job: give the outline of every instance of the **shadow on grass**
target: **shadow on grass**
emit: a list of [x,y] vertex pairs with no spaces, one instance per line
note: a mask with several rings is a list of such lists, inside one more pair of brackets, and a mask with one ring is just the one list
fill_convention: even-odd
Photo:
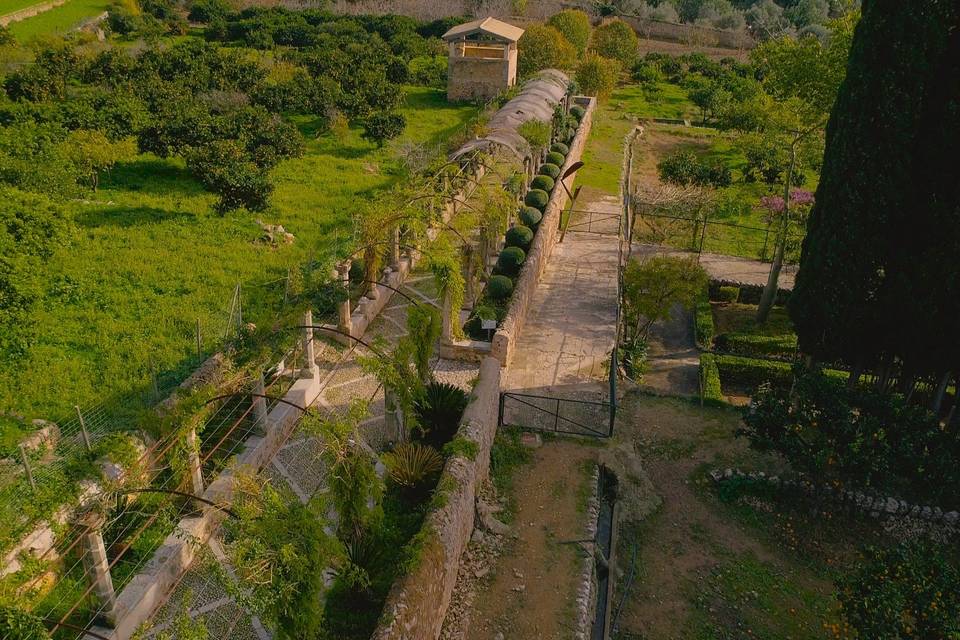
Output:
[[173,211],[166,209],[145,206],[135,207],[120,205],[115,205],[94,210],[84,211],[77,215],[75,219],[78,224],[84,227],[98,227],[111,226],[121,228],[127,228],[152,224],[157,224],[195,217],[193,213],[185,211]]
[[101,188],[147,193],[157,195],[173,195],[198,196],[206,194],[205,189],[193,176],[190,171],[171,160],[152,157],[141,157],[129,162],[118,163],[109,174],[105,176],[101,184]]

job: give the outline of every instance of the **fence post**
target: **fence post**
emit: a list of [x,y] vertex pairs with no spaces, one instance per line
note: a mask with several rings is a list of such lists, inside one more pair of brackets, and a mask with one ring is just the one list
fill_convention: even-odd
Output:
[[499,396],[498,417],[498,427],[503,426],[504,422],[504,413],[505,397],[505,393],[501,392]]
[[188,466],[192,490],[194,495],[199,496],[203,494],[205,488],[202,471],[202,465],[199,452],[199,448],[197,434],[195,428],[191,428],[187,434],[188,462]]
[[75,404],[75,408],[79,421],[82,439],[85,447],[88,452],[92,451],[92,447],[90,439],[80,407]]
[[560,400],[558,397],[556,400],[555,422],[554,429],[555,432],[558,432],[559,419],[560,415]]
[[308,309],[304,314],[303,319],[303,323],[304,327],[302,337],[305,360],[304,366],[301,372],[301,378],[319,378],[319,369],[316,364],[314,337],[312,325],[312,311]]
[[255,432],[259,435],[265,435],[268,428],[268,417],[266,400],[265,396],[265,386],[262,372],[260,372],[256,380],[254,390],[255,395],[253,401],[255,424]]
[[105,622],[112,627],[116,625],[117,618],[116,611],[116,596],[110,570],[109,562],[102,535],[102,528],[105,522],[105,515],[93,511],[89,511],[81,517],[80,524],[87,529],[82,535],[82,553],[84,569],[88,579],[93,587],[93,591],[100,604],[100,613]]
[[36,492],[37,488],[35,481],[32,474],[32,471],[25,445],[21,443],[19,445],[19,449],[21,456],[22,463],[24,468],[27,479],[33,491]]
[[349,275],[351,261],[346,261],[339,264],[337,268],[338,276],[344,287],[346,292],[345,299],[338,304],[338,330],[349,335],[352,335],[351,305],[350,300]]

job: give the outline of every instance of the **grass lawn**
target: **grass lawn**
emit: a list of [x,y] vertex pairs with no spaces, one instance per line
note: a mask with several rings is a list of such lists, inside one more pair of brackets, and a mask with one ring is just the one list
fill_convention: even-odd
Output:
[[69,31],[85,20],[103,13],[111,4],[109,0],[70,0],[65,4],[33,17],[12,24],[9,28],[19,42],[26,43],[37,37],[64,33]]
[[[271,323],[280,311],[288,269],[331,251],[337,242],[345,249],[351,238],[351,215],[399,179],[395,149],[404,141],[441,145],[475,115],[476,107],[448,105],[443,90],[409,88],[405,110],[409,124],[403,136],[381,149],[361,139],[359,130],[353,130],[341,141],[328,134],[316,138],[310,120],[297,122],[306,135],[306,155],[287,161],[275,169],[276,190],[269,210],[259,214],[244,212],[221,217],[210,211],[215,198],[190,177],[181,160],[141,156],[114,169],[88,201],[76,203],[76,238],[51,260],[46,296],[29,321],[37,327],[38,340],[22,361],[0,363],[0,408],[14,409],[30,417],[60,418],[75,404],[108,401],[120,394],[147,387],[150,369],[183,373],[195,362],[195,324],[200,321],[205,351],[213,351],[225,328],[234,288],[241,285],[244,322]],[[260,243],[257,219],[282,225],[297,237],[293,244],[273,247]]]
[[614,110],[620,113],[625,113],[642,119],[651,118],[686,119],[694,121],[700,118],[699,110],[689,99],[684,89],[676,85],[661,81],[658,85],[658,93],[648,96],[639,85],[630,85],[621,87],[616,90],[608,101]]
[[43,0],[0,0],[0,16],[3,16],[36,4],[37,4]]

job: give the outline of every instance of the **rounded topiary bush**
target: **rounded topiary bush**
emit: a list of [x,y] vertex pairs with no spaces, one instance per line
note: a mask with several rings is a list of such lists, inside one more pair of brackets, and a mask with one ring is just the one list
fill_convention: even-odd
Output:
[[544,175],[539,175],[531,181],[530,188],[533,189],[537,189],[549,192],[553,189],[555,182],[552,177]]
[[519,218],[522,224],[534,230],[539,224],[542,219],[542,214],[538,209],[524,205],[519,212]]
[[582,119],[585,113],[585,109],[579,105],[575,105],[570,108],[570,114],[575,117],[578,121]]
[[502,250],[498,258],[497,266],[501,274],[512,276],[516,276],[519,272],[526,258],[526,253],[520,247],[511,246]]
[[547,175],[555,180],[559,177],[561,169],[559,165],[547,163],[541,166],[538,173],[541,175]]
[[358,259],[354,259],[351,263],[349,271],[349,280],[354,283],[362,281],[365,275],[365,266],[362,260]]
[[518,225],[508,230],[506,234],[506,242],[507,246],[511,246],[518,247],[526,251],[532,242],[534,237],[534,232],[528,226]]
[[564,155],[556,152],[549,152],[546,157],[546,163],[551,164],[557,165],[558,167],[563,165],[565,159]]
[[531,189],[526,195],[524,201],[525,205],[539,209],[542,212],[546,207],[549,200],[549,194],[545,191],[538,189]]
[[509,299],[512,294],[514,287],[513,282],[509,277],[502,275],[494,275],[489,280],[487,284],[487,290],[490,297],[496,301],[503,301]]
[[559,142],[552,144],[549,151],[559,153],[565,156],[569,153],[569,148],[566,144]]

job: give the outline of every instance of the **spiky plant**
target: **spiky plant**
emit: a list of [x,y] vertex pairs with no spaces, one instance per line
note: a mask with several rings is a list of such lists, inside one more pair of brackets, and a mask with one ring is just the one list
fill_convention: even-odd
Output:
[[414,497],[422,495],[428,490],[443,466],[443,459],[439,452],[431,446],[419,443],[403,443],[383,455],[383,460],[388,470],[390,480],[403,489],[404,492]]
[[439,450],[452,439],[458,429],[461,418],[468,402],[468,396],[463,390],[454,385],[433,381],[425,386],[423,396],[416,402],[416,410],[418,418],[418,424],[419,440]]

